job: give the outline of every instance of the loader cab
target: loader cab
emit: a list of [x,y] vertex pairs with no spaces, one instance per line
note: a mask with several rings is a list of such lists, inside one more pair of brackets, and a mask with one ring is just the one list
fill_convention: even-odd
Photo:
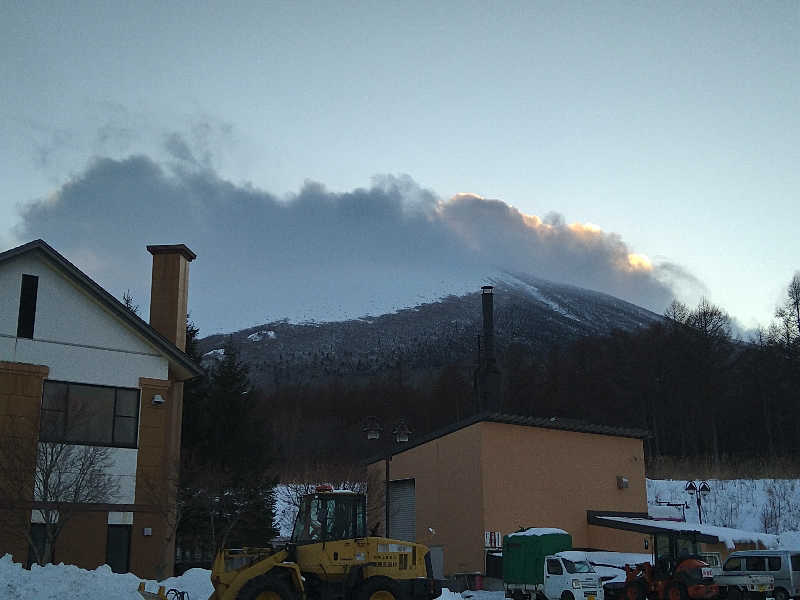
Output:
[[693,537],[672,533],[656,534],[653,541],[653,552],[655,560],[655,572],[656,578],[671,577],[684,560],[691,557],[698,557],[701,551],[701,545]]
[[366,537],[366,499],[364,495],[353,492],[338,490],[334,491],[330,486],[319,486],[314,493],[302,496],[291,539],[292,543],[298,545],[319,543],[327,541],[360,538]]

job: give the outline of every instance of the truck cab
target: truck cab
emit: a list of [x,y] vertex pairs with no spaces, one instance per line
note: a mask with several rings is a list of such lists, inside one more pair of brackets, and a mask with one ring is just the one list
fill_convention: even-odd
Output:
[[[545,574],[543,595],[549,600],[604,600],[604,594],[600,578],[590,563],[584,559],[573,556],[569,558],[560,554],[545,557]],[[568,552],[564,554],[575,554]]]
[[514,600],[604,600],[604,592],[599,575],[585,557],[585,552],[571,551],[572,545],[571,536],[563,530],[551,528],[528,528],[505,536],[503,544],[503,571],[505,596]]

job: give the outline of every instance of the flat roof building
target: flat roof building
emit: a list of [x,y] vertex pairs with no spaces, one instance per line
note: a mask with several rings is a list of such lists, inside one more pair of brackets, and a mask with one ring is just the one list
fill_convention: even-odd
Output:
[[526,527],[552,527],[570,532],[574,546],[633,552],[644,552],[642,534],[589,524],[589,511],[608,511],[647,514],[647,505],[643,441],[647,431],[588,424],[563,418],[535,418],[486,413],[433,434],[390,454],[368,461],[368,483],[370,488],[369,523],[379,533],[385,533],[385,489],[389,489],[389,536],[413,540],[429,545],[437,577],[474,572],[492,574],[491,559],[502,546],[502,536]]

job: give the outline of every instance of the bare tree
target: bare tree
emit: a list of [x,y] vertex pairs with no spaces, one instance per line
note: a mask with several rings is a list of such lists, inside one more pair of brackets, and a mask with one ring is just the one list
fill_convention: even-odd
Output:
[[796,271],[787,289],[787,302],[786,309],[794,314],[796,330],[800,335],[800,271]]
[[[108,474],[111,467],[110,448],[78,445],[61,442],[40,442],[35,450],[30,443],[7,443],[8,439],[18,441],[30,440],[30,432],[27,436],[18,430],[10,435],[6,442],[0,445],[0,495],[5,501],[5,526],[11,528],[27,540],[36,561],[40,564],[51,562],[56,541],[71,517],[85,504],[112,502],[119,491],[119,485],[116,479]],[[40,546],[33,538],[31,526],[32,511],[39,517],[38,521],[43,525],[44,535]]]

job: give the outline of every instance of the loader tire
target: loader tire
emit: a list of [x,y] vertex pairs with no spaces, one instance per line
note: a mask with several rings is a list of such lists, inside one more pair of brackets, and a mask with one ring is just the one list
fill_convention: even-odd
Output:
[[626,584],[623,591],[623,600],[646,600],[646,591],[644,586],[642,583],[633,581]]
[[254,578],[249,581],[242,587],[237,596],[237,600],[295,600],[295,595],[293,591],[285,581],[271,574],[266,574]]
[[357,600],[402,600],[398,584],[390,578],[377,576],[368,579],[361,587],[357,596]]
[[564,591],[563,591],[561,595],[560,600],[575,600],[573,593],[570,591],[566,590]]
[[788,592],[782,588],[776,587],[773,592],[773,596],[775,600],[788,600],[789,596]]
[[673,582],[666,587],[664,595],[666,600],[688,600],[688,592],[686,588],[683,584],[677,582]]

